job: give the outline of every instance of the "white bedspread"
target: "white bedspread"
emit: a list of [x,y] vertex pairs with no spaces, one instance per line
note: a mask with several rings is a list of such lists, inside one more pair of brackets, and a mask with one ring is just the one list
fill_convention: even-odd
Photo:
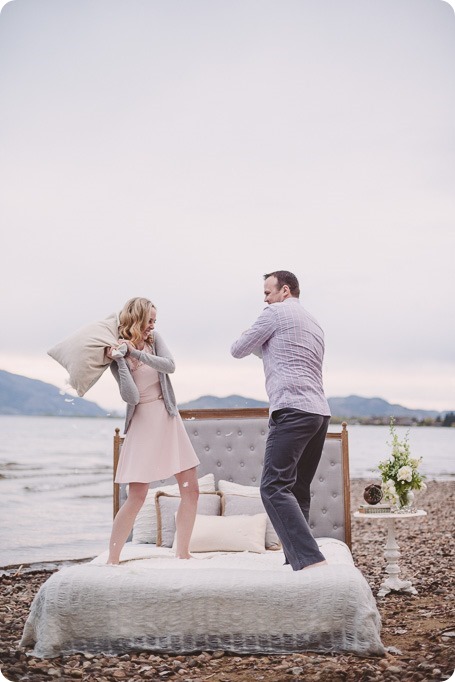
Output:
[[360,571],[354,565],[348,547],[342,542],[329,538],[319,538],[318,543],[329,565],[296,572],[284,564],[283,552],[249,553],[206,553],[187,561],[174,559],[171,549],[145,545],[127,545],[122,553],[122,562],[119,567],[105,565],[107,553],[89,563],[62,569],[49,578],[36,596],[24,629],[21,646],[34,647],[33,655],[45,658],[77,652],[117,654],[133,649],[179,653],[219,649],[240,653],[282,653],[307,650],[331,652],[347,651],[363,655],[379,655],[385,653],[380,638],[380,618],[372,592]]

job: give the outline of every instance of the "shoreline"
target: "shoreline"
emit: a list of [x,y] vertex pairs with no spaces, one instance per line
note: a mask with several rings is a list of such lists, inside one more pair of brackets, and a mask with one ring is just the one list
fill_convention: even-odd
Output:
[[[39,682],[55,677],[66,681],[80,679],[86,682],[141,682],[145,680],[180,680],[191,682],[294,682],[298,680],[309,682],[402,682],[424,682],[448,680],[455,670],[455,622],[453,609],[455,549],[453,534],[453,509],[455,505],[455,481],[428,481],[428,491],[417,498],[417,506],[427,511],[427,517],[397,524],[397,538],[401,551],[400,565],[402,578],[411,580],[419,594],[392,593],[382,598],[376,597],[379,587],[385,577],[384,567],[385,524],[372,520],[352,521],[352,552],[355,563],[369,583],[377,602],[382,621],[381,637],[387,653],[384,657],[361,658],[351,654],[325,654],[306,652],[287,655],[239,655],[222,652],[205,652],[174,656],[140,651],[130,651],[120,656],[78,654],[50,659],[38,659],[19,649],[18,645],[31,602],[40,586],[63,562],[50,571],[33,564],[0,577],[0,667],[7,680]],[[363,501],[362,492],[369,479],[351,479],[351,512]],[[81,563],[85,560],[73,560],[67,564]]]
[[15,575],[39,572],[46,572],[51,573],[64,567],[80,563],[84,563],[90,561],[96,557],[94,556],[93,556],[79,558],[50,561],[23,562],[18,564],[11,564],[1,567],[0,568],[0,578],[4,575]]

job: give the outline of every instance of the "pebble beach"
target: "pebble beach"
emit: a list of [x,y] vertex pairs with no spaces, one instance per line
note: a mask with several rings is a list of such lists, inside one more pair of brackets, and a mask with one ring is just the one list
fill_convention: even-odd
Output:
[[[402,554],[400,560],[401,578],[411,580],[418,594],[392,593],[376,600],[382,620],[382,641],[387,650],[384,657],[362,658],[349,654],[321,654],[309,652],[286,655],[239,656],[222,651],[200,652],[185,656],[161,655],[138,651],[129,651],[120,656],[108,657],[102,655],[80,654],[45,660],[35,658],[18,646],[32,600],[41,585],[58,566],[20,566],[8,570],[0,579],[0,667],[3,675],[9,682],[54,680],[94,682],[176,680],[196,682],[249,682],[260,681],[269,682],[318,681],[322,682],[371,681],[400,682],[404,680],[420,682],[449,680],[455,671],[455,646],[454,574],[455,554],[454,527],[455,481],[429,481],[427,493],[418,495],[417,505],[427,511],[427,517],[398,524],[397,538]],[[384,577],[385,561],[383,555],[386,534],[385,524],[367,520],[357,521],[352,519],[352,551],[355,563],[363,573],[376,596]],[[362,501],[363,488],[371,481],[355,479],[351,481],[351,507],[354,512]]]

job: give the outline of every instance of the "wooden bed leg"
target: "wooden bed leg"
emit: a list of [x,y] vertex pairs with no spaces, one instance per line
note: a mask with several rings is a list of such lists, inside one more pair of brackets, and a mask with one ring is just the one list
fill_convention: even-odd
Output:
[[341,442],[342,446],[343,476],[344,501],[345,523],[345,542],[348,546],[352,550],[351,541],[351,521],[350,498],[350,485],[349,462],[349,448],[348,441],[347,422],[342,422]]

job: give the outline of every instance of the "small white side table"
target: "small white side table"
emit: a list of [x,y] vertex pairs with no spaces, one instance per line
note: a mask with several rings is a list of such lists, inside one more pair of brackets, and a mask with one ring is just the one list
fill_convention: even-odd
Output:
[[420,509],[413,512],[401,513],[368,513],[356,512],[352,515],[355,519],[359,519],[373,521],[386,521],[388,533],[384,553],[384,557],[388,563],[385,569],[388,576],[381,585],[377,596],[382,597],[393,591],[400,591],[416,595],[417,591],[409,580],[405,581],[398,577],[401,571],[398,561],[401,554],[399,550],[400,549],[395,537],[395,522],[397,521],[420,518],[427,515],[426,511]]

